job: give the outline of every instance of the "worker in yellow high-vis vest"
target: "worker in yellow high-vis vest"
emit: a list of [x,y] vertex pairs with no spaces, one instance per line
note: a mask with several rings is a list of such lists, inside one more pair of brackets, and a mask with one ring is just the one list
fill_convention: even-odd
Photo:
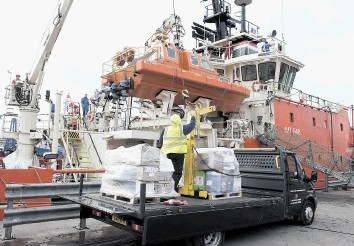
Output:
[[162,132],[159,141],[162,146],[162,152],[166,154],[168,158],[172,161],[174,168],[174,172],[172,176],[175,183],[174,188],[177,193],[178,189],[178,184],[182,175],[183,165],[184,161],[184,157],[187,152],[187,135],[194,129],[196,125],[196,121],[194,116],[192,116],[189,124],[181,125],[181,119],[179,114],[173,114],[170,118],[170,126],[166,127]]

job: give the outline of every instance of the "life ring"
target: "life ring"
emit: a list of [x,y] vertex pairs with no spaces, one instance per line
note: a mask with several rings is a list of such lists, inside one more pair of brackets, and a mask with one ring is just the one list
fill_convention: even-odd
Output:
[[91,122],[94,120],[95,116],[94,111],[89,111],[87,115],[87,119],[90,123]]
[[252,86],[252,90],[255,92],[259,92],[261,90],[261,86],[260,82],[256,81],[254,82],[253,82]]

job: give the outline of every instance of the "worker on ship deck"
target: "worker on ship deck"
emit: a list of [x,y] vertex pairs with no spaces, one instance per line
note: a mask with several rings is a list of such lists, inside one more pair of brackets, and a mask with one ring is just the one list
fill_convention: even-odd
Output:
[[89,100],[87,96],[87,94],[85,94],[83,98],[81,100],[81,104],[83,112],[83,118],[85,118],[89,110]]
[[174,181],[174,188],[177,193],[178,191],[178,184],[182,176],[183,165],[184,161],[184,157],[187,152],[187,135],[192,132],[196,125],[196,121],[193,115],[189,124],[181,125],[181,118],[179,114],[173,114],[170,118],[170,126],[166,127],[161,133],[159,143],[162,147],[162,152],[167,155],[167,158],[171,160],[174,167],[174,171],[172,177]]

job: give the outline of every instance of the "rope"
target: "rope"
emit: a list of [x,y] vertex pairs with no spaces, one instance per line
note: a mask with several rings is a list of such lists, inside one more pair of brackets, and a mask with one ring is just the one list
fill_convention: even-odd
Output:
[[[225,96],[227,89],[225,85],[225,88],[221,96],[221,99]],[[219,100],[216,106],[216,108],[217,108],[221,101],[222,100]]]

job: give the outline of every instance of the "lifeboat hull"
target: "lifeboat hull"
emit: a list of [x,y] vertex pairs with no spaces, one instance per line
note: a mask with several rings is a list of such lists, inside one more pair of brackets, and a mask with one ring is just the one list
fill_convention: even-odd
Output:
[[151,63],[140,61],[134,67],[130,67],[123,71],[112,73],[109,78],[113,82],[118,83],[127,76],[133,78],[134,84],[134,88],[131,92],[131,96],[156,101],[156,96],[163,90],[173,91],[178,93],[175,99],[175,104],[180,105],[184,104],[184,100],[180,92],[186,89],[189,91],[189,100],[193,102],[199,98],[206,98],[211,99],[211,105],[215,105],[218,111],[228,112],[232,112],[237,110],[246,97],[249,97],[250,91],[246,88],[220,79],[220,77],[213,74],[209,75],[206,73],[200,73],[184,70],[177,67],[169,66],[163,63]]

